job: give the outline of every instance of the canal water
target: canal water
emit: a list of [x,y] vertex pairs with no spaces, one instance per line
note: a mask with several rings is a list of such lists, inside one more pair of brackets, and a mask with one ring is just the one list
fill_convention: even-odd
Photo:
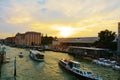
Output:
[[[65,53],[58,52],[46,51],[43,53],[45,56],[45,61],[43,62],[38,62],[34,61],[29,58],[29,50],[25,49],[16,48],[6,47],[6,53],[7,57],[10,57],[10,62],[8,63],[4,63],[2,67],[2,69],[1,80],[80,80],[60,68],[58,64],[58,60],[62,58],[65,58],[73,60],[79,61],[84,69],[86,68],[93,71],[96,75],[99,74],[103,79],[104,80],[118,80],[118,77],[120,77],[120,73],[119,71],[115,71],[110,68],[108,68],[96,65],[90,62],[84,60],[78,59],[75,58]],[[17,70],[17,75],[15,79],[14,76],[14,60],[16,56],[16,58],[17,66],[16,64]],[[23,58],[19,58],[18,54],[19,52],[23,52],[24,56]]]

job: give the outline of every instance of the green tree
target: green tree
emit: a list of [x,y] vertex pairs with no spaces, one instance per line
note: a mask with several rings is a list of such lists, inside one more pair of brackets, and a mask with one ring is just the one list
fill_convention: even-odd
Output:
[[113,42],[116,36],[116,33],[108,30],[107,29],[103,31],[100,31],[98,34],[99,40],[95,42],[94,41],[94,46],[98,47],[99,48],[106,48],[112,50],[116,50],[117,48],[117,42]]
[[50,36],[51,37],[45,36],[46,37],[43,36],[41,40],[41,44],[44,45],[52,44],[52,42],[54,38]]

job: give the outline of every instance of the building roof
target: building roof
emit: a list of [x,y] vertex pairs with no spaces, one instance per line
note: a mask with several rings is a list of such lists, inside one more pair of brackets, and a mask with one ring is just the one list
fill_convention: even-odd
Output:
[[59,42],[68,43],[94,43],[97,39],[98,41],[98,37],[82,37],[80,38],[59,38],[58,40]]
[[16,36],[23,36],[25,35],[21,33],[17,33]]
[[100,48],[90,47],[79,47],[73,46],[69,46],[69,48],[75,48],[80,49],[93,50],[97,50],[95,51],[100,50],[109,50],[107,49]]

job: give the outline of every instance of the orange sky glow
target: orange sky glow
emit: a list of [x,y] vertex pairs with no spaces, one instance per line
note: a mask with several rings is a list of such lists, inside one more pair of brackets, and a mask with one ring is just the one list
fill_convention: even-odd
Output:
[[24,33],[28,31],[33,31],[40,32],[49,36],[66,37],[96,37],[101,30],[103,30],[107,29],[113,31],[117,33],[118,29],[118,22],[120,22],[120,0],[75,0],[1,0],[0,3],[0,39],[12,36],[16,36],[14,35],[19,32],[22,33]]

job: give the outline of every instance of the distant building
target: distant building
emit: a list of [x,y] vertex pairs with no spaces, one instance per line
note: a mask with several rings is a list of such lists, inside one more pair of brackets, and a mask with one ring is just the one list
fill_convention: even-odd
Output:
[[25,34],[17,33],[15,37],[15,44],[18,45],[24,45],[25,43],[25,36],[24,38]]
[[120,51],[120,21],[118,24],[118,51]]
[[68,49],[69,54],[71,54],[76,56],[80,56],[83,57],[81,56],[85,57],[83,56],[94,58],[106,57],[107,59],[110,55],[109,53],[108,55],[109,51],[110,50],[101,48],[87,47],[79,47],[73,46],[69,46]]
[[35,32],[26,32],[25,34],[17,33],[15,37],[15,44],[17,45],[21,45],[34,46],[34,45],[37,46],[41,44],[41,33]]
[[5,39],[5,43],[12,44],[16,43],[15,42],[15,37],[8,37]]
[[86,47],[91,47],[93,43],[97,40],[98,40],[98,37],[83,37],[79,38],[58,38],[57,40],[53,41],[52,45],[54,50],[63,51],[67,51],[65,50],[69,47],[67,46],[73,46]]
[[25,37],[25,41],[27,45],[40,45],[41,43],[41,33],[35,32],[26,32]]
[[1,45],[4,41],[4,39],[0,39],[0,40]]
[[57,40],[53,41],[53,45],[60,45],[73,46],[77,46],[86,47],[84,46],[89,47],[93,44],[91,43],[94,43],[97,39],[98,41],[98,37],[82,37],[80,38],[58,38]]

